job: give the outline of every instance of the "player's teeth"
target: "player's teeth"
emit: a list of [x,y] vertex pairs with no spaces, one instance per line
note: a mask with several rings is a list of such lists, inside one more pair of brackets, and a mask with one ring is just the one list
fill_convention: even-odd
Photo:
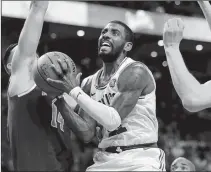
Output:
[[103,43],[103,45],[105,45],[109,46],[109,44],[107,43]]

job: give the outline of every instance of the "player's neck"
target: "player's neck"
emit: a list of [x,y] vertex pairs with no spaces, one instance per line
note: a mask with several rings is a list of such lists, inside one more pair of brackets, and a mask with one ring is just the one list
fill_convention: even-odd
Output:
[[119,56],[116,61],[109,63],[103,63],[103,69],[102,76],[104,77],[108,77],[115,73],[124,59],[125,58],[125,54],[124,56],[123,54]]

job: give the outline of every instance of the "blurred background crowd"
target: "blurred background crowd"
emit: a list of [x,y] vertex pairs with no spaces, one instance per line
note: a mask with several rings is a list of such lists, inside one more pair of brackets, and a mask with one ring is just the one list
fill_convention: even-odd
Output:
[[[182,156],[191,160],[196,166],[197,170],[211,171],[211,108],[197,113],[189,113],[183,108],[180,100],[173,87],[168,68],[164,52],[162,38],[162,33],[163,23],[172,15],[181,15],[189,23],[191,30],[187,30],[181,45],[181,50],[185,61],[188,67],[195,77],[202,83],[211,79],[211,31],[207,32],[208,28],[206,22],[197,2],[191,1],[182,2],[178,1],[145,2],[133,1],[101,1],[77,2],[73,1],[65,2],[60,1],[60,5],[67,8],[56,8],[52,5],[47,20],[44,24],[44,26],[38,50],[39,56],[50,51],[59,51],[67,54],[76,62],[78,71],[83,73],[83,78],[93,73],[101,67],[101,61],[97,57],[97,43],[102,27],[110,20],[122,20],[128,24],[135,32],[135,46],[130,54],[133,59],[141,61],[147,65],[152,71],[157,83],[157,115],[159,122],[159,146],[166,152],[166,169],[169,170],[170,165],[175,158]],[[2,6],[2,16],[1,20],[2,32],[2,47],[1,55],[4,55],[6,49],[9,44],[17,42],[21,30],[28,10],[27,2],[13,1],[3,1]],[[2,66],[1,71],[1,108],[1,151],[2,169],[5,171],[12,169],[8,142],[7,137],[7,89],[9,78]],[[204,27],[202,33],[196,32],[199,26]]]

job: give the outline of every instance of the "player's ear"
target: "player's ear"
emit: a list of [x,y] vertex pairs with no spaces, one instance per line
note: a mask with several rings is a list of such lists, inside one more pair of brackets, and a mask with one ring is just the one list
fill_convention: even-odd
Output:
[[127,52],[128,52],[132,49],[133,45],[133,43],[131,42],[126,42],[124,46],[124,50]]
[[11,63],[7,63],[6,67],[7,65],[7,69],[11,70]]

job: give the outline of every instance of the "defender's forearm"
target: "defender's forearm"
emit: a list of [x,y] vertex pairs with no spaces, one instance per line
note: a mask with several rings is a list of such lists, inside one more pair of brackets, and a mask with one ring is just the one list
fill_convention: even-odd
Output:
[[205,17],[209,25],[209,26],[211,30],[211,6],[209,2],[210,1],[198,1],[199,5],[202,10]]
[[37,47],[40,39],[44,21],[44,17],[46,13],[47,9],[48,8],[44,8],[34,5],[36,4],[33,4],[31,9],[30,10],[28,17],[27,17],[20,35],[18,43],[18,48],[19,46],[20,51],[26,55],[31,55],[34,53],[36,53]]
[[64,120],[67,125],[73,132],[77,136],[82,140],[85,142],[90,142],[91,140],[94,136],[95,132],[95,128],[92,128],[87,121],[73,111],[70,107],[66,102],[64,99],[60,99],[56,101],[55,104],[57,107],[59,111],[64,119]]
[[73,163],[76,164],[80,164],[80,154],[82,150],[81,149],[80,143],[78,139],[72,131],[71,134],[71,144],[70,142],[73,154]]
[[200,85],[200,84],[193,76],[188,70],[182,57],[182,55],[178,47],[177,48],[173,47],[168,47],[170,48],[165,48],[165,50],[167,58],[169,68],[173,83],[174,86],[176,90],[182,101],[186,101],[184,100],[189,99],[192,98],[190,97],[197,93],[198,88]]

